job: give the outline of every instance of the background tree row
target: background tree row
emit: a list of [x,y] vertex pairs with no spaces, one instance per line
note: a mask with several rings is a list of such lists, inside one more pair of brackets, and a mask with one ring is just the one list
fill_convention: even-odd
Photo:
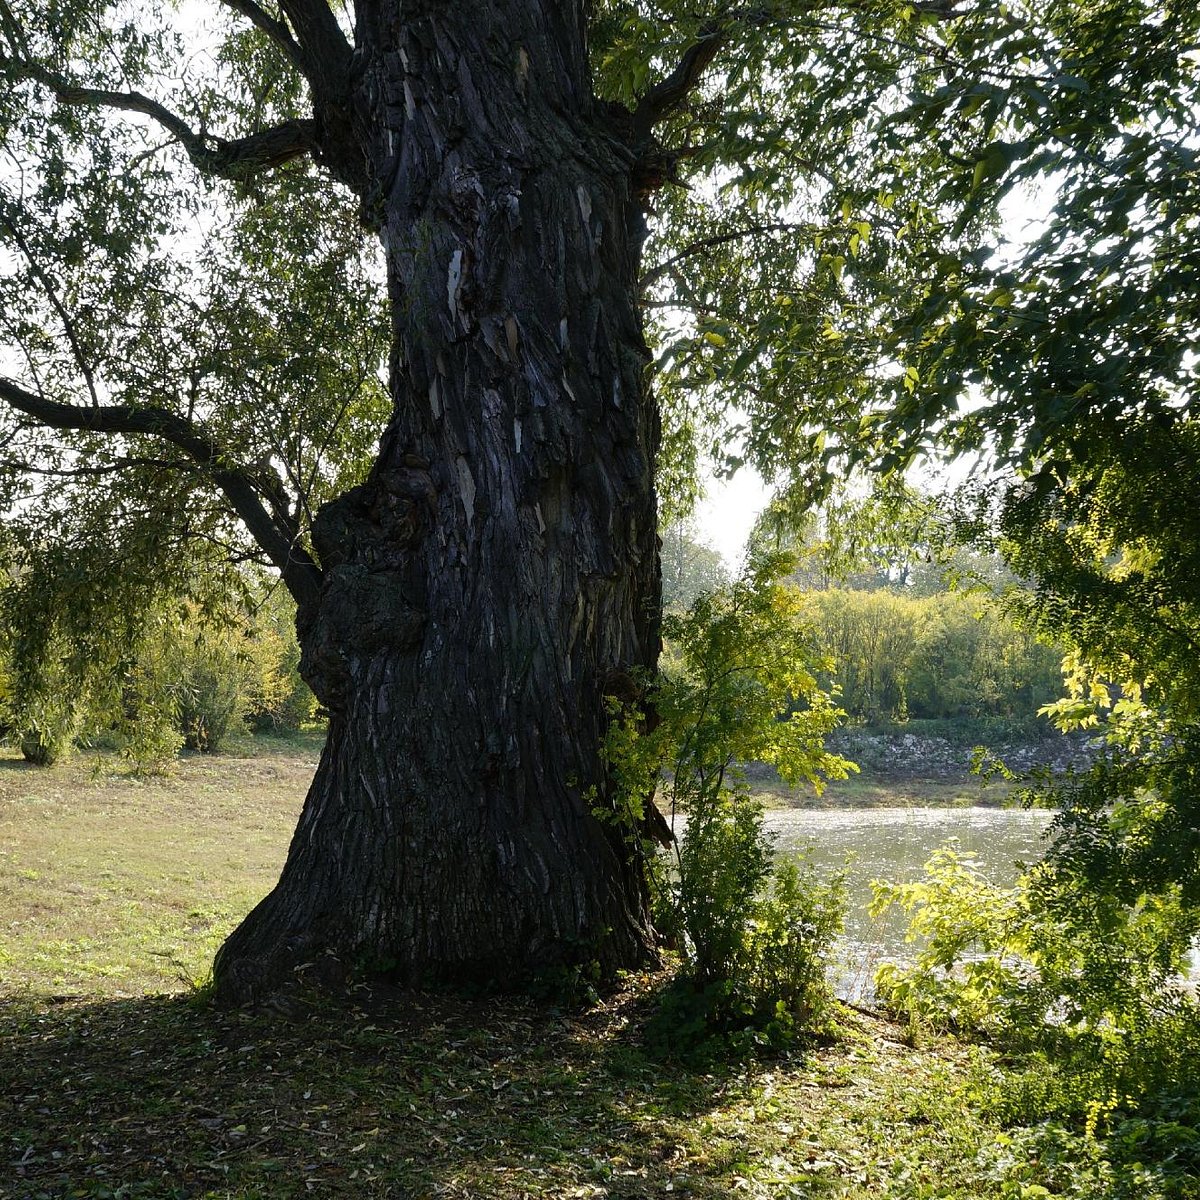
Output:
[[228,599],[216,614],[183,597],[158,604],[143,615],[138,639],[132,649],[111,647],[83,675],[83,686],[74,686],[69,644],[53,637],[40,655],[31,659],[18,633],[5,624],[9,607],[20,594],[12,589],[0,594],[0,729],[30,762],[51,764],[73,745],[118,752],[140,770],[158,768],[183,748],[214,753],[239,731],[294,733],[315,716],[316,701],[298,673],[299,652],[294,629],[294,605],[282,591],[259,588]]

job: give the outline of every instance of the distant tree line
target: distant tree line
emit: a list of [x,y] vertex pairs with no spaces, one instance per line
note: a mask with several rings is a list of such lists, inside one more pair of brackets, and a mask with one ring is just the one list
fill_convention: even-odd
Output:
[[299,675],[294,606],[288,595],[254,580],[214,612],[183,596],[145,612],[135,649],[86,673],[83,688],[68,686],[67,679],[79,675],[69,670],[67,646],[33,659],[4,623],[6,593],[0,593],[0,731],[28,761],[49,766],[73,745],[117,751],[140,769],[154,769],[184,749],[213,753],[237,732],[294,732],[316,715],[316,700]]
[[995,718],[1011,721],[1031,718],[1041,706],[1052,702],[1062,693],[1061,652],[1043,643],[1016,624],[993,599],[969,593],[944,592],[918,597],[889,590],[831,589],[807,592],[804,603],[820,645],[833,663],[827,682],[840,687],[839,703],[849,717],[871,723],[909,718]]
[[687,520],[675,522],[665,527],[662,533],[660,551],[662,576],[663,606],[666,611],[679,613],[688,610],[700,595],[713,593],[731,582],[730,572],[721,554],[701,540],[694,521]]
[[[810,518],[811,526],[787,546],[797,562],[787,582],[804,595],[803,611],[812,628],[816,647],[832,665],[821,677],[822,686],[839,688],[838,702],[851,720],[875,723],[909,719],[995,719],[1011,722],[1031,719],[1039,709],[1063,695],[1062,650],[1040,640],[1010,614],[996,596],[1012,587],[1014,578],[998,557],[929,545],[927,512],[910,503],[906,525],[891,524],[880,538],[884,519],[862,504],[832,513],[827,509]],[[668,611],[684,611],[702,594],[715,592],[730,581],[722,556],[698,540],[694,525],[679,523],[665,530],[662,549],[664,602]],[[955,590],[956,583],[973,583],[970,590]]]

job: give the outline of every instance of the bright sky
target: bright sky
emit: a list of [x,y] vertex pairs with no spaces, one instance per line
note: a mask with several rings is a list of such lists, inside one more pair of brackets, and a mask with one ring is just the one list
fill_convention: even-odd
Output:
[[770,498],[771,490],[752,467],[746,465],[730,479],[705,478],[705,496],[694,513],[697,540],[709,545],[721,553],[731,570],[736,571],[740,567],[746,540],[755,520]]

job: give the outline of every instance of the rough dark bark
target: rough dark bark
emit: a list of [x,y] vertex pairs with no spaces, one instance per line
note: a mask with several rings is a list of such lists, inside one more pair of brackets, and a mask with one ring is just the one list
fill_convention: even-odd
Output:
[[642,225],[632,155],[609,131],[604,110],[593,100],[586,60],[583,4],[543,0],[443,3],[360,3],[353,74],[355,117],[371,180],[363,200],[385,246],[394,319],[393,412],[369,480],[320,512],[312,536],[325,575],[320,597],[300,612],[305,675],[333,714],[327,746],[279,883],[222,948],[215,966],[217,990],[227,1000],[253,999],[305,972],[385,971],[407,981],[460,980],[505,984],[557,965],[596,962],[606,974],[652,955],[643,868],[624,831],[593,814],[612,803],[600,753],[610,681],[653,666],[658,652],[659,579],[652,469],[659,423],[642,381],[647,358],[635,302]]

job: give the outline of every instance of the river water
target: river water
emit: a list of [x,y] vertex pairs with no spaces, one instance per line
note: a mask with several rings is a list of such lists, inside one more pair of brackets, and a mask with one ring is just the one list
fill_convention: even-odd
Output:
[[[1053,815],[1049,811],[984,807],[907,807],[772,810],[765,813],[767,829],[775,836],[778,853],[806,859],[820,879],[842,872],[846,883],[845,929],[835,952],[832,974],[836,992],[845,999],[864,1000],[871,998],[875,968],[885,961],[910,961],[913,947],[905,941],[907,917],[894,908],[877,918],[867,913],[873,879],[907,883],[923,877],[923,867],[935,849],[953,840],[960,853],[972,855],[986,879],[999,886],[1010,886],[1022,868],[1040,859],[1047,845],[1045,836]],[[1200,941],[1198,937],[1187,960],[1186,978],[1200,982]],[[676,832],[681,837],[687,818],[676,817]]]
[[874,970],[882,961],[908,958],[910,949],[904,940],[906,917],[895,909],[876,919],[866,912],[874,878],[903,883],[920,878],[926,861],[937,847],[954,838],[961,853],[971,853],[990,882],[1005,886],[1015,879],[1021,867],[1040,858],[1046,845],[1044,835],[1052,815],[1047,811],[975,807],[949,808],[802,809],[768,812],[766,825],[775,835],[780,853],[806,856],[820,878],[844,871],[846,878],[847,917],[835,969],[836,990],[848,999],[869,997]]

